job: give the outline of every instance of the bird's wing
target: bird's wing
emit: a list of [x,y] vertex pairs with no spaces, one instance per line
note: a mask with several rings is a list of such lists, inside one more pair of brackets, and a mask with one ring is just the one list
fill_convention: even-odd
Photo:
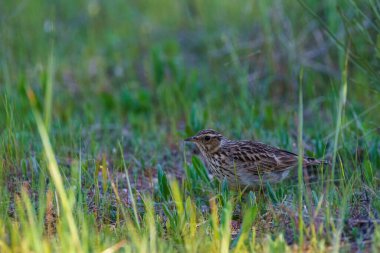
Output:
[[258,142],[248,142],[248,141],[240,145],[240,148],[232,150],[233,165],[236,167],[236,170],[246,170],[251,173],[258,175],[263,174],[277,172],[281,172],[285,170],[290,167],[297,165],[298,158],[296,154],[283,150]]

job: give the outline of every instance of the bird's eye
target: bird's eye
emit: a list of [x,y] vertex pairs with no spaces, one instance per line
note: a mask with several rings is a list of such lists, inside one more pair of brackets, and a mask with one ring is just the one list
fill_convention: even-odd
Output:
[[209,141],[210,140],[210,136],[205,136],[204,139],[205,141]]

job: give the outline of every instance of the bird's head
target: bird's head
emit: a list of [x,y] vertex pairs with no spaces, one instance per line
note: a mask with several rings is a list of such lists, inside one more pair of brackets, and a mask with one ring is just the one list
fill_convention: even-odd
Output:
[[220,147],[222,141],[224,137],[221,134],[214,130],[210,129],[204,129],[199,132],[195,135],[184,140],[186,141],[195,143],[201,151],[208,153],[213,153],[217,151]]

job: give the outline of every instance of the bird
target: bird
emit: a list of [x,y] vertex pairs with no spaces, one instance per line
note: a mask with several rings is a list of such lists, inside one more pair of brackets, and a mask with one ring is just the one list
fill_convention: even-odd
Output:
[[[195,143],[203,158],[210,173],[219,180],[222,181],[226,179],[228,184],[234,186],[256,186],[266,182],[271,183],[277,183],[287,178],[291,169],[297,167],[298,163],[298,155],[289,151],[278,148],[261,142],[248,140],[231,140],[227,138],[220,133],[212,129],[205,129],[200,131],[195,135],[183,141]],[[302,157],[302,163],[303,167],[312,167],[324,164],[329,162],[309,157]]]

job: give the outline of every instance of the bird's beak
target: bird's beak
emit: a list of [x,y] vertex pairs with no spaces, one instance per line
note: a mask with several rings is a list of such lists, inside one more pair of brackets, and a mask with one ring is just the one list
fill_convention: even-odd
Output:
[[183,141],[190,142],[195,142],[196,140],[196,138],[194,136],[192,137],[187,138]]

